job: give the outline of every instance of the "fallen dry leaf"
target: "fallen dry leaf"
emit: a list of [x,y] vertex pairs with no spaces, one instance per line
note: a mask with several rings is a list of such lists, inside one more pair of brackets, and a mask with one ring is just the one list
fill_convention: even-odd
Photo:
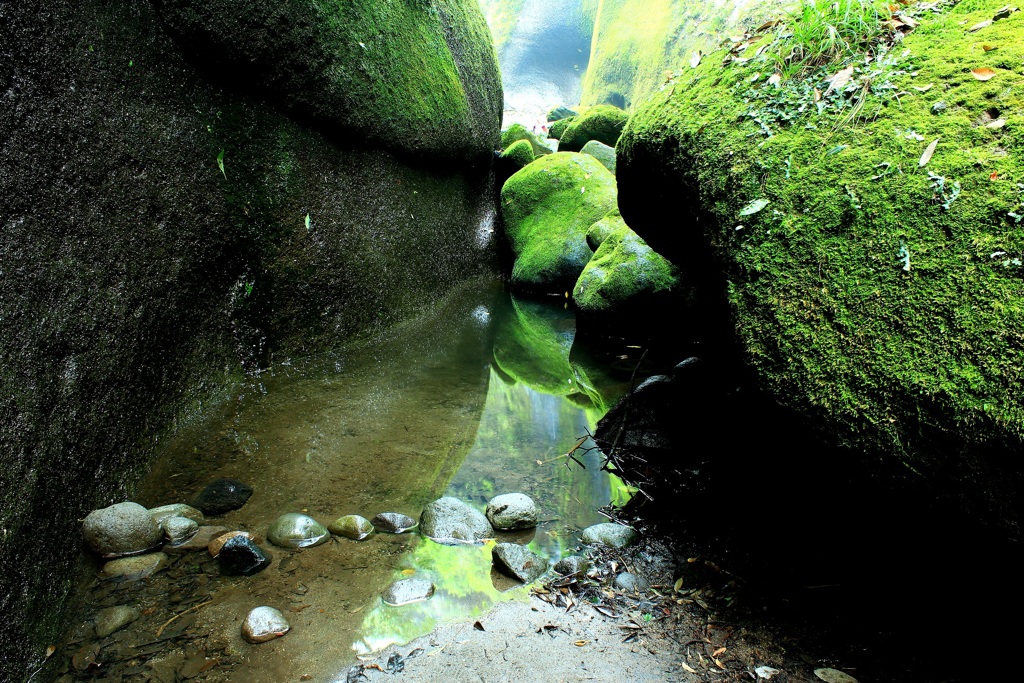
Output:
[[847,84],[852,78],[854,67],[850,66],[836,73],[828,79],[829,86],[825,93],[826,96],[834,90],[838,90]]
[[692,54],[690,60],[690,64],[691,68],[696,68],[699,64],[703,55],[699,50]]
[[46,648],[45,654],[45,658],[48,658],[53,655],[56,649],[55,645],[51,645]]
[[987,81],[994,77],[996,73],[993,69],[986,67],[982,67],[970,70],[972,74],[978,81]]
[[994,22],[991,20],[986,20],[976,24],[968,29],[968,32],[975,32],[991,25]]
[[582,647],[588,644],[591,641],[585,640],[578,640],[573,643],[578,647]]
[[725,652],[726,652],[727,648],[723,646],[713,651],[712,656],[713,657],[717,658],[718,657]]
[[986,44],[982,44],[982,49],[986,52],[994,50],[998,49],[997,48],[997,46],[990,45]]
[[991,129],[998,129],[1004,127],[1006,124],[1006,120],[1001,118],[988,123],[985,127]]
[[724,664],[718,659],[716,658],[712,658],[715,665],[724,670],[725,668]]
[[681,662],[681,665],[683,669],[690,673],[694,673],[694,674],[698,673],[697,670],[696,670],[691,667],[685,662]]
[[767,83],[776,87],[777,89],[780,85],[781,79],[781,74],[775,73],[767,79]]
[[998,172],[992,172],[990,176],[990,181],[994,181],[998,179]]
[[923,167],[929,162],[933,155],[940,139],[936,139],[928,145],[924,152],[920,158],[919,163],[919,167]]
[[928,84],[924,86],[912,86],[913,88],[914,89],[922,93],[926,92],[932,88],[934,84]]

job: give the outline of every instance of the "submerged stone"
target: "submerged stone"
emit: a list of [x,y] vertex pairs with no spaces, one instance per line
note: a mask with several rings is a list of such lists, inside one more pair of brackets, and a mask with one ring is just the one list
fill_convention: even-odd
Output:
[[178,516],[173,516],[164,519],[161,525],[168,542],[173,546],[180,545],[190,539],[198,532],[199,526],[197,522],[189,518]]
[[404,514],[392,512],[384,512],[375,516],[370,520],[372,524],[377,531],[391,533],[402,533],[415,527],[417,523],[414,519]]
[[358,515],[346,515],[339,518],[329,524],[327,528],[331,533],[355,540],[364,540],[370,536],[374,531],[374,527],[370,521],[363,517]]
[[537,579],[547,571],[549,563],[545,558],[530,550],[527,547],[512,543],[497,543],[492,550],[492,561],[499,571],[525,583],[529,583]]
[[99,578],[103,580],[134,581],[149,577],[167,566],[169,558],[162,551],[148,554],[119,558],[105,563],[99,574]]
[[199,527],[196,533],[190,538],[184,542],[178,545],[165,544],[163,551],[171,553],[182,553],[207,549],[210,541],[230,531],[228,527],[212,525],[204,525]]
[[131,623],[141,616],[141,611],[136,607],[125,605],[120,605],[103,609],[94,617],[95,630],[97,637],[103,638]]
[[221,573],[227,575],[236,575],[249,576],[264,570],[271,562],[271,556],[266,553],[249,538],[240,534],[231,538],[223,545],[217,558],[220,565]]
[[205,520],[203,513],[195,507],[182,503],[176,503],[149,509],[150,514],[158,525],[162,525],[165,520],[172,517],[184,517],[192,520],[201,525]]
[[495,529],[506,530],[528,529],[537,526],[537,512],[535,502],[528,496],[521,493],[510,493],[496,496],[488,502],[485,513],[487,518]]
[[207,515],[219,515],[242,507],[253,493],[253,489],[249,485],[237,480],[228,478],[219,478],[205,487],[196,498],[193,505]]
[[421,533],[436,541],[444,543],[477,542],[489,537],[493,534],[491,525],[483,514],[462,501],[451,497],[443,497],[428,504],[422,513],[420,521]]
[[245,640],[255,644],[265,642],[282,636],[290,630],[290,625],[281,611],[269,606],[259,606],[250,611],[242,625],[242,635]]
[[416,602],[420,602],[428,599],[434,594],[435,588],[434,584],[426,579],[413,577],[394,582],[385,592],[382,597],[385,603],[392,606],[399,606]]
[[90,512],[83,522],[82,530],[85,540],[92,549],[104,557],[115,557],[143,552],[160,544],[162,537],[161,527],[154,521],[147,508],[133,502],[123,502]]
[[286,548],[302,548],[314,546],[329,540],[330,532],[321,524],[310,516],[299,513],[285,513],[275,520],[268,531],[267,538],[273,544]]
[[589,545],[602,545],[613,548],[623,548],[635,542],[639,535],[633,528],[624,525],[613,523],[600,523],[589,527],[584,530],[582,536],[582,542]]

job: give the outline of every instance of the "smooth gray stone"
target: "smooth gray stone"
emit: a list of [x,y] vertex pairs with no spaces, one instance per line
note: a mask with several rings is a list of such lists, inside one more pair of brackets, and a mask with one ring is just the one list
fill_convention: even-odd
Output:
[[329,540],[330,534],[327,528],[311,517],[300,513],[285,513],[272,523],[266,538],[273,544],[286,548],[302,548],[314,546]]
[[358,515],[345,515],[330,523],[327,528],[331,533],[354,540],[364,540],[370,536],[374,531],[374,527],[368,519]]
[[561,559],[554,565],[554,570],[561,575],[580,574],[585,573],[592,565],[589,559],[578,555],[571,555]]
[[528,549],[527,547],[512,543],[497,543],[492,550],[492,559],[495,566],[503,573],[513,577],[525,583],[529,583],[537,579],[547,571],[549,564],[547,559]]
[[260,606],[251,610],[242,625],[242,635],[245,640],[254,644],[268,641],[282,636],[290,630],[290,626],[283,613],[275,608],[267,606]]
[[152,508],[148,511],[158,525],[160,525],[167,519],[171,517],[184,517],[192,520],[201,525],[205,520],[203,513],[199,510],[189,505],[182,503],[176,503]]
[[415,527],[417,523],[414,519],[404,514],[391,512],[385,512],[374,516],[370,521],[376,530],[380,532],[393,533],[402,533]]
[[428,504],[422,513],[420,521],[420,530],[423,535],[442,543],[474,543],[490,537],[494,534],[491,526],[484,514],[460,500],[450,497],[443,497]]
[[510,493],[496,496],[488,502],[485,515],[495,529],[504,530],[515,530],[537,527],[537,510],[534,501],[527,495],[520,493]]
[[162,526],[168,541],[172,546],[179,545],[187,541],[195,535],[199,529],[198,523],[192,519],[179,516],[175,516],[163,519]]
[[585,144],[581,150],[581,154],[587,154],[594,157],[612,173],[615,174],[616,170],[616,155],[615,148],[596,140],[591,140]]
[[435,585],[426,579],[414,577],[396,581],[386,590],[382,597],[385,603],[392,606],[398,606],[426,600],[434,594]]
[[94,510],[88,514],[83,523],[82,530],[86,541],[93,550],[104,557],[116,557],[144,552],[160,544],[163,535],[160,527],[154,520],[146,508],[134,502],[122,502],[102,509]]
[[100,611],[94,619],[96,635],[102,639],[138,619],[141,615],[141,611],[135,607],[123,605],[106,608]]
[[142,579],[150,576],[169,565],[167,555],[161,552],[147,554],[115,559],[105,563],[100,572],[99,578],[104,580],[133,581]]
[[639,535],[633,528],[624,525],[613,523],[601,523],[589,527],[584,530],[582,536],[582,542],[589,545],[602,545],[614,548],[624,548],[637,540]]
[[648,582],[633,573],[627,572],[622,572],[616,576],[614,584],[617,589],[627,592],[635,592],[645,590],[648,586]]

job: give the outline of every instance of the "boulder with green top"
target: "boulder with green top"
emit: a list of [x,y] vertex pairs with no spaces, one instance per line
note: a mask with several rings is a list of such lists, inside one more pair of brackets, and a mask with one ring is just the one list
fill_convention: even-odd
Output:
[[617,107],[610,105],[600,105],[589,108],[575,119],[560,133],[558,151],[580,151],[586,143],[592,140],[596,140],[612,147],[615,146],[629,117],[627,112]]
[[507,150],[518,141],[526,141],[530,144],[534,156],[544,155],[553,153],[551,148],[547,145],[535,134],[519,123],[515,123],[501,132],[501,145],[502,149]]
[[546,118],[549,123],[559,121],[567,118],[576,116],[577,112],[563,105],[559,105],[550,109],[546,114]]
[[516,173],[506,181],[501,192],[501,209],[507,238],[515,259],[510,282],[514,289],[542,293],[562,293],[570,291],[593,253],[586,242],[586,232],[590,225],[616,207],[616,179],[599,161],[588,155],[560,152],[539,158]]
[[548,133],[548,137],[554,139],[559,139],[566,128],[574,122],[577,116],[571,116],[555,121],[549,126]]
[[496,182],[502,184],[513,174],[533,161],[535,157],[530,141],[524,139],[514,142],[500,154],[495,163]]
[[592,230],[599,243],[594,255],[582,272],[573,290],[573,301],[579,311],[592,315],[620,315],[641,316],[664,302],[679,283],[676,266],[652,250],[618,215],[612,215],[596,223]]

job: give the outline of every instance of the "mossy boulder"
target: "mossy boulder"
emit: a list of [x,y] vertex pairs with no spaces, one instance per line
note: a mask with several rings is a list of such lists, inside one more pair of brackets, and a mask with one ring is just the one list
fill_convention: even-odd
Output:
[[514,174],[505,183],[501,191],[501,209],[505,232],[515,259],[510,280],[511,286],[516,289],[540,293],[562,293],[570,291],[593,253],[587,244],[586,236],[587,228],[617,206],[615,177],[593,157],[584,154],[560,152],[541,157]]
[[514,123],[506,129],[501,132],[501,145],[502,149],[507,149],[512,146],[515,142],[522,140],[528,141],[533,151],[534,156],[546,155],[552,153],[552,149],[547,145],[536,135],[520,123]]
[[573,123],[577,116],[569,116],[569,117],[557,120],[549,126],[548,137],[554,139],[559,139],[566,128]]
[[616,171],[615,148],[596,140],[591,140],[583,146],[581,153],[590,155],[597,159],[614,175]]
[[586,143],[592,140],[596,140],[614,148],[629,117],[627,112],[617,107],[609,105],[599,105],[590,108],[573,120],[560,134],[558,151],[580,151]]
[[563,105],[559,105],[549,110],[546,115],[546,120],[549,122],[556,122],[567,118],[576,116],[577,112]]
[[[1024,412],[1022,352],[1024,345],[1024,191],[1023,128],[1015,123],[1024,112],[1024,13],[1014,13],[972,32],[968,28],[992,19],[1003,4],[998,0],[970,0],[940,12],[923,15],[918,26],[880,60],[851,62],[850,82],[829,89],[840,64],[774,83],[752,44],[742,61],[723,66],[724,53],[711,55],[635,113],[617,147],[620,208],[627,223],[655,249],[685,270],[705,263],[702,285],[724,300],[746,363],[776,400],[818,425],[823,439],[898,460],[987,518],[1019,534]],[[664,205],[678,207],[673,221],[664,221]]]
[[512,143],[509,147],[500,153],[495,164],[495,179],[497,184],[502,184],[512,175],[535,159],[533,149],[529,140],[522,139]]
[[596,223],[591,229],[599,246],[579,277],[572,294],[573,302],[580,312],[589,315],[608,315],[640,317],[654,310],[679,282],[675,266],[654,251],[616,214]]

